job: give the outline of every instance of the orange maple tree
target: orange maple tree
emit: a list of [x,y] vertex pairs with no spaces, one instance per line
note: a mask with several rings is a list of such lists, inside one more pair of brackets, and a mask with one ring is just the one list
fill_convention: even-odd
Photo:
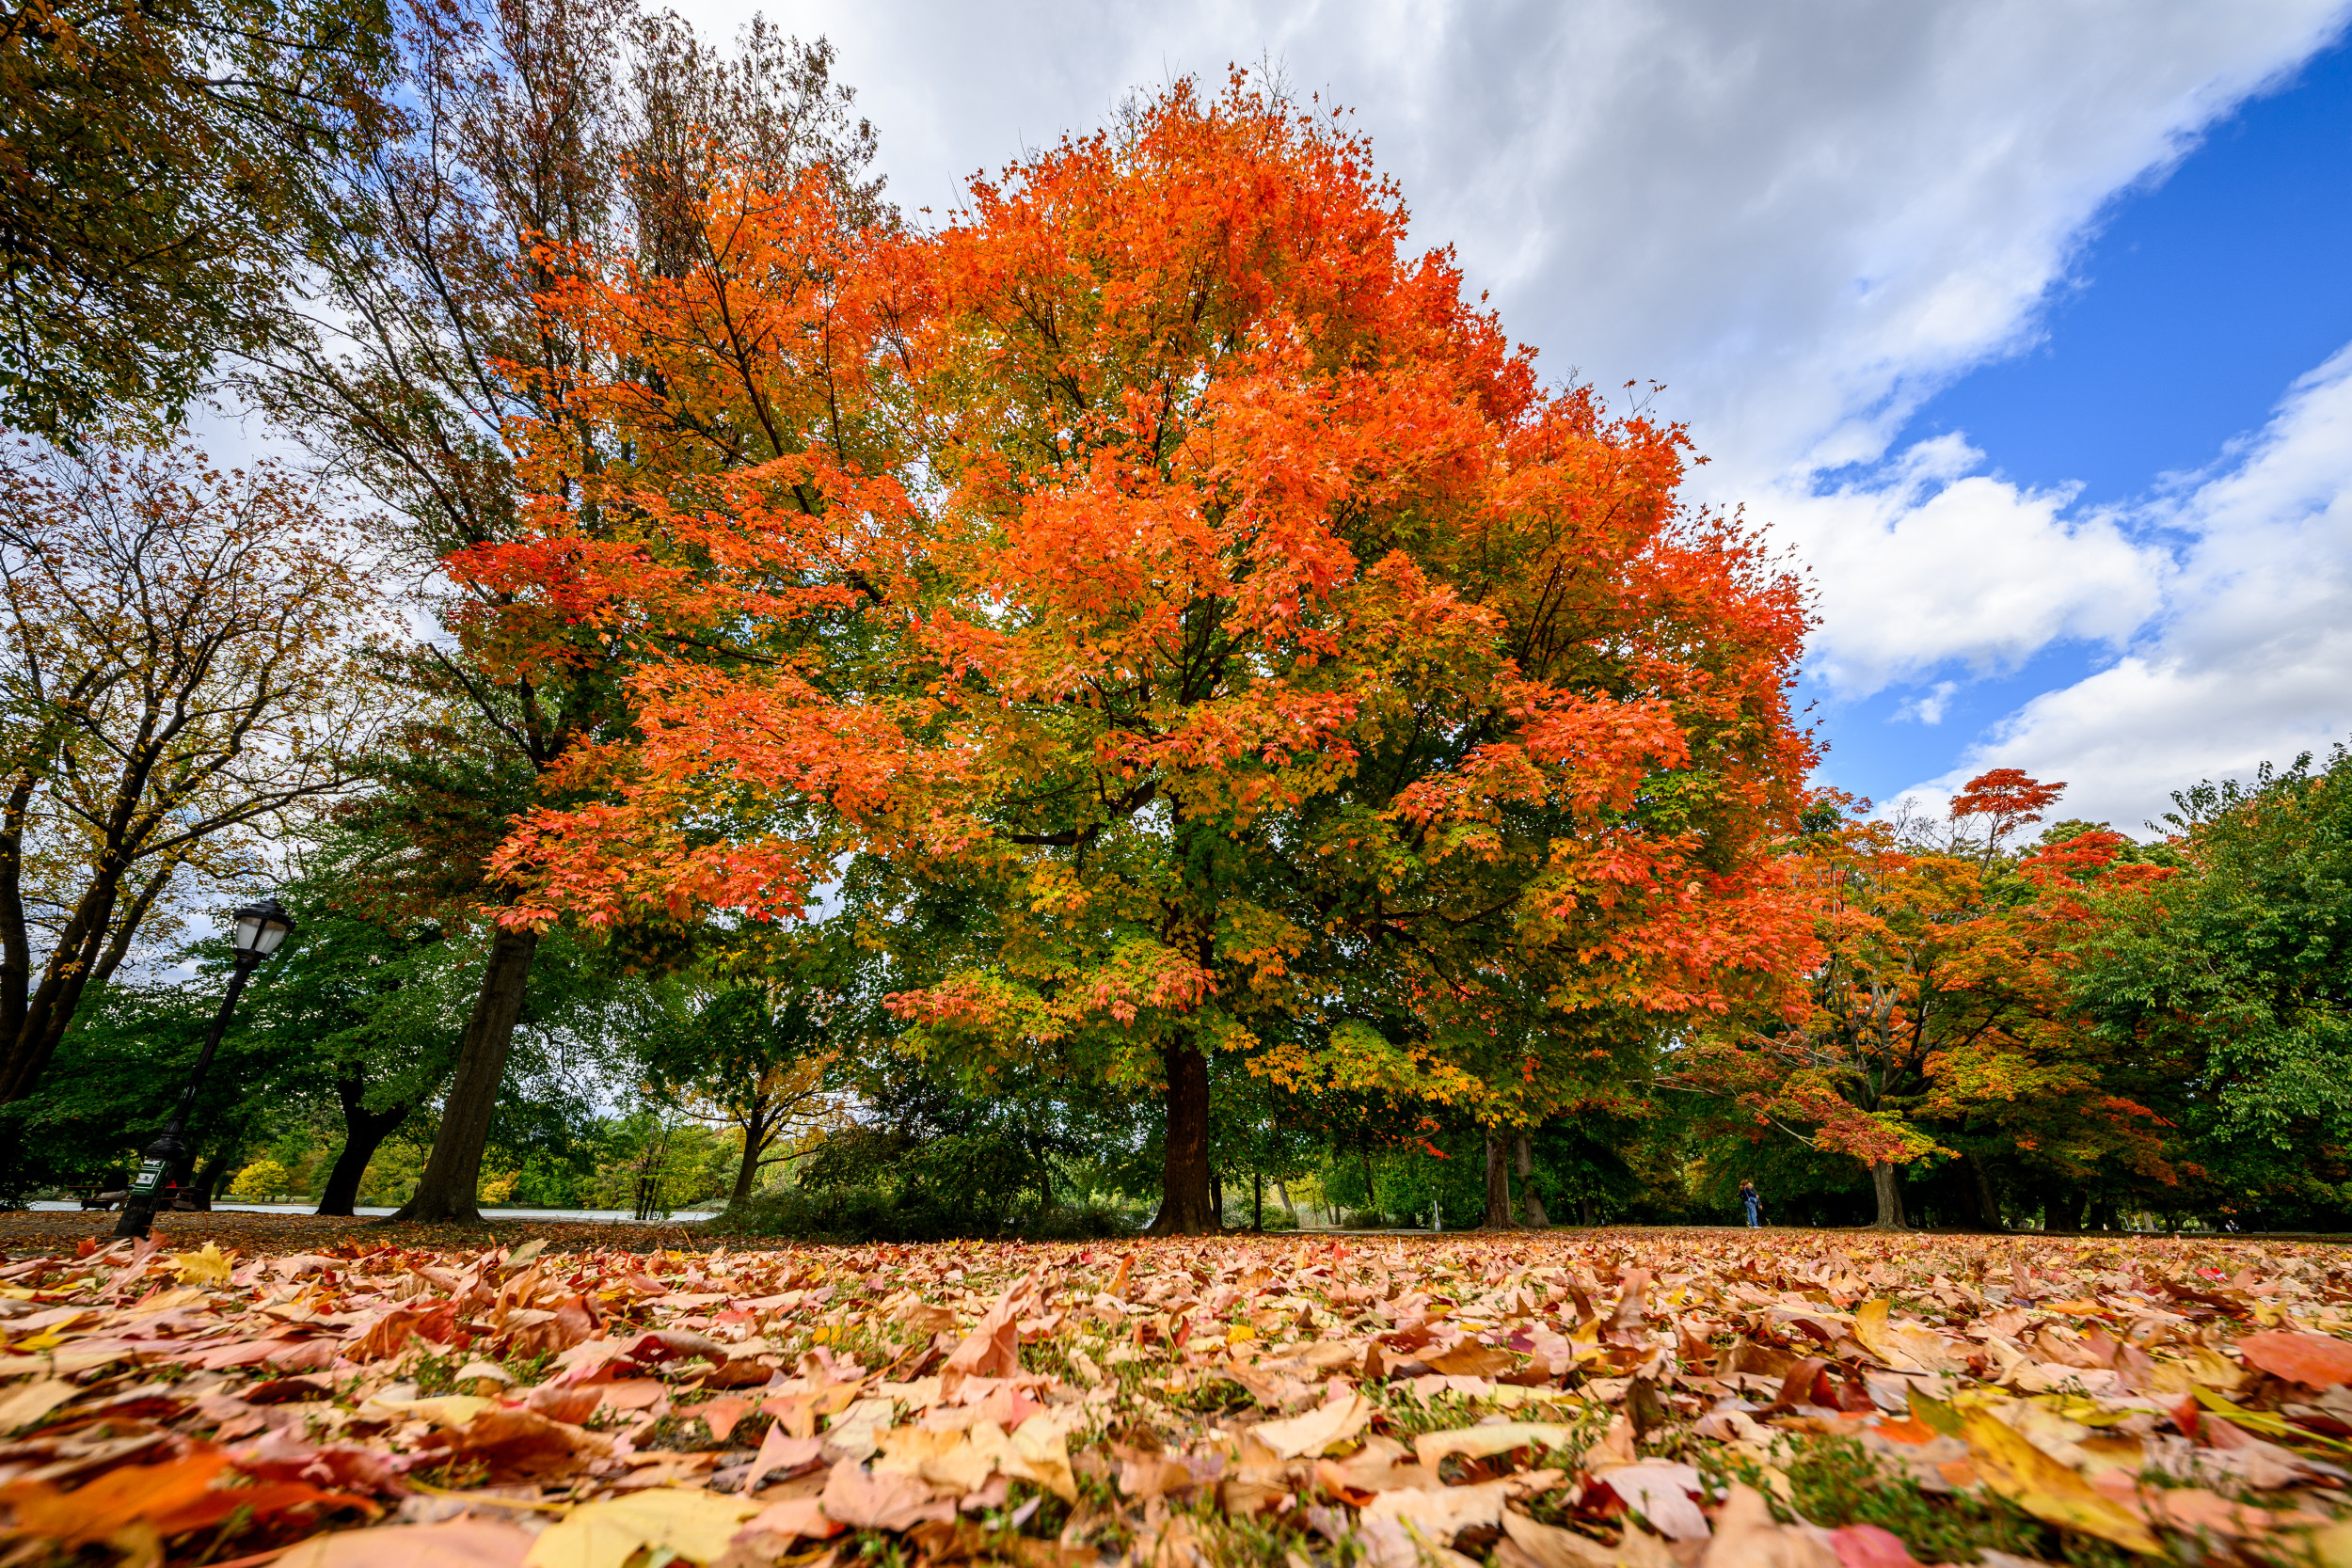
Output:
[[[813,880],[846,865],[873,944],[889,951],[906,1048],[952,1054],[980,1079],[1010,1067],[1088,1076],[1165,1099],[1165,1230],[1209,1228],[1210,1063],[1238,1061],[1293,1089],[1369,1088],[1485,1104],[1500,1121],[1540,1116],[1537,1069],[1629,1019],[1683,1018],[1780,974],[1808,937],[1769,847],[1792,816],[1810,747],[1786,708],[1806,612],[1802,592],[1738,522],[1678,502],[1688,442],[1679,427],[1611,414],[1588,388],[1547,390],[1445,254],[1405,251],[1406,212],[1358,137],[1236,77],[1219,95],[1180,84],[1097,135],[1070,139],[972,187],[968,207],[937,233],[856,234],[833,218],[821,182],[775,193],[745,178],[710,193],[701,263],[682,278],[624,273],[570,287],[546,303],[634,373],[566,388],[567,414],[524,429],[540,531],[453,563],[501,587],[518,661],[562,646],[543,626],[623,624],[650,654],[631,684],[634,733],[578,757],[563,783],[591,802],[533,815],[501,852],[501,872],[535,889],[516,922],[791,918]],[[1492,1090],[1501,1011],[1521,1088]]]
[[[1720,1037],[1692,1053],[1687,1083],[1734,1096],[1759,1128],[1775,1123],[1819,1148],[1853,1157],[1871,1173],[1882,1227],[1907,1223],[1896,1173],[1919,1160],[1966,1158],[1959,1143],[1992,1141],[2031,1157],[2050,1177],[2079,1180],[2091,1164],[2111,1156],[2155,1180],[2169,1181],[2158,1114],[2117,1086],[2110,1055],[2069,1000],[2068,982],[2078,950],[2105,916],[2090,893],[2164,875],[2159,867],[2121,863],[2123,835],[2098,828],[2020,847],[2011,843],[2066,787],[1999,768],[1975,778],[1951,799],[1943,838],[1921,843],[1923,828],[1856,819],[1793,842],[1790,854],[1812,910],[1820,949],[1795,1018],[1774,1014],[1760,1030]],[[1980,1209],[1993,1208],[1986,1182],[1977,1180]]]

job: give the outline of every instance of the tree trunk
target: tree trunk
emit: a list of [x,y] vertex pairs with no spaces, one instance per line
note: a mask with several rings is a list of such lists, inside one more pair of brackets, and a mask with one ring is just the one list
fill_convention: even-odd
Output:
[[1252,1171],[1252,1204],[1253,1217],[1251,1229],[1253,1233],[1263,1234],[1263,1173]]
[[1597,1199],[1588,1196],[1579,1199],[1580,1222],[1582,1226],[1589,1227],[1597,1227],[1598,1223]]
[[1882,1229],[1907,1229],[1899,1180],[1898,1168],[1890,1163],[1880,1163],[1870,1166],[1877,1205],[1877,1216],[1870,1227]]
[[433,1223],[482,1224],[477,1194],[481,1163],[539,936],[533,931],[501,927],[495,938],[444,1106],[440,1126],[415,1194],[392,1219]]
[[759,1163],[759,1150],[747,1130],[744,1148],[727,1207],[731,1211],[738,1209],[746,1203],[751,1196],[756,1180]]
[[1978,1224],[1982,1229],[1998,1231],[2005,1228],[1997,1196],[1992,1183],[1988,1170],[1975,1156],[1963,1153],[1959,1163],[1975,1196]]
[[1275,1192],[1279,1201],[1295,1228],[1298,1225],[1298,1213],[1288,1192],[1286,1181],[1279,1179],[1274,1184]]
[[1208,1145],[1209,1085],[1206,1056],[1187,1045],[1164,1048],[1163,1056],[1168,1079],[1167,1121],[1164,1142],[1163,1197],[1159,1212],[1149,1230],[1153,1235],[1206,1235],[1221,1228],[1221,1216],[1214,1207]]
[[1217,1230],[1223,1230],[1226,1197],[1221,1172],[1213,1167],[1210,1174],[1212,1208]]
[[1522,1131],[1515,1138],[1516,1165],[1519,1180],[1521,1212],[1524,1224],[1530,1228],[1546,1229],[1552,1224],[1532,1180],[1533,1171],[1532,1151],[1527,1134]]
[[2078,1231],[2082,1229],[2090,1199],[2089,1190],[2083,1187],[2053,1185],[2049,1190],[2049,1196],[2045,1201],[2045,1228],[2052,1230]]
[[346,1139],[324,1186],[315,1214],[326,1216],[351,1216],[365,1172],[382,1141],[404,1123],[415,1107],[399,1105],[383,1111],[369,1111],[364,1104],[365,1079],[356,1072],[337,1080],[337,1091],[346,1126]]
[[1485,1207],[1480,1227],[1488,1229],[1508,1229],[1515,1227],[1508,1174],[1508,1143],[1495,1129],[1489,1128],[1485,1131]]

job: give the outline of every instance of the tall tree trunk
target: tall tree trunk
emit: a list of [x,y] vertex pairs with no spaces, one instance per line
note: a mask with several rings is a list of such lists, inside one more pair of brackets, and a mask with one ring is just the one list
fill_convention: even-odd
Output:
[[1162,1204],[1149,1233],[1163,1235],[1201,1235],[1216,1233],[1222,1219],[1214,1206],[1208,1146],[1209,1086],[1206,1056],[1186,1044],[1165,1047],[1163,1056],[1168,1081]]
[[1997,1196],[1992,1183],[1989,1171],[1978,1157],[1963,1153],[1960,1158],[1963,1174],[1975,1196],[1978,1223],[1982,1229],[1998,1232],[2005,1227]]
[[501,927],[494,941],[445,1102],[440,1126],[415,1194],[392,1219],[433,1223],[482,1224],[477,1196],[481,1162],[539,936],[533,931]]
[[748,1202],[756,1181],[761,1154],[773,1134],[773,1129],[763,1117],[755,1114],[751,1122],[746,1125],[743,1151],[727,1208],[731,1212]]
[[2086,1187],[2054,1185],[2049,1190],[2049,1196],[2045,1201],[2045,1227],[2052,1230],[2078,1231],[2084,1228],[2086,1212],[2090,1203],[2090,1193]]
[[1533,1162],[1529,1137],[1523,1131],[1515,1137],[1516,1166],[1519,1181],[1521,1212],[1524,1224],[1531,1228],[1549,1228],[1551,1222],[1533,1181]]
[[1298,1225],[1298,1212],[1288,1192],[1286,1180],[1277,1179],[1274,1187],[1279,1201],[1295,1227]]
[[326,1181],[315,1214],[326,1216],[351,1216],[366,1169],[383,1140],[405,1122],[415,1107],[405,1105],[371,1112],[364,1103],[365,1079],[355,1071],[339,1079],[336,1087],[346,1126],[346,1138]]
[[1597,1204],[1594,1197],[1587,1196],[1579,1199],[1580,1223],[1586,1227],[1593,1227],[1598,1226]]
[[1877,1206],[1877,1216],[1871,1227],[1883,1229],[1907,1229],[1897,1167],[1890,1163],[1878,1163],[1870,1166]]
[[1486,1128],[1485,1132],[1485,1208],[1480,1226],[1488,1229],[1508,1229],[1514,1227],[1508,1171],[1508,1143],[1494,1128]]
[[1252,1233],[1263,1234],[1263,1173],[1252,1171]]

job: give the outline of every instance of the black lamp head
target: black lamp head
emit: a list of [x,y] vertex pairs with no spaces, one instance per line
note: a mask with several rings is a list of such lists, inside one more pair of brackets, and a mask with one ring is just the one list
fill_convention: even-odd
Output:
[[238,909],[232,917],[232,939],[238,958],[243,961],[257,962],[273,953],[295,928],[295,920],[273,898],[266,898]]

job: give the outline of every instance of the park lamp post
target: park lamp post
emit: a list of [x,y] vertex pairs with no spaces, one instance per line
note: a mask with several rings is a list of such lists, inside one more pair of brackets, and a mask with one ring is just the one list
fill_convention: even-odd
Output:
[[178,1102],[163,1132],[150,1147],[125,1197],[121,1217],[113,1234],[118,1238],[147,1238],[156,1204],[168,1176],[184,1161],[189,1150],[183,1137],[193,1106],[240,994],[251,974],[294,931],[295,921],[273,899],[263,899],[237,910],[232,917],[232,938],[236,960],[234,973],[201,1052],[179,1097]]

